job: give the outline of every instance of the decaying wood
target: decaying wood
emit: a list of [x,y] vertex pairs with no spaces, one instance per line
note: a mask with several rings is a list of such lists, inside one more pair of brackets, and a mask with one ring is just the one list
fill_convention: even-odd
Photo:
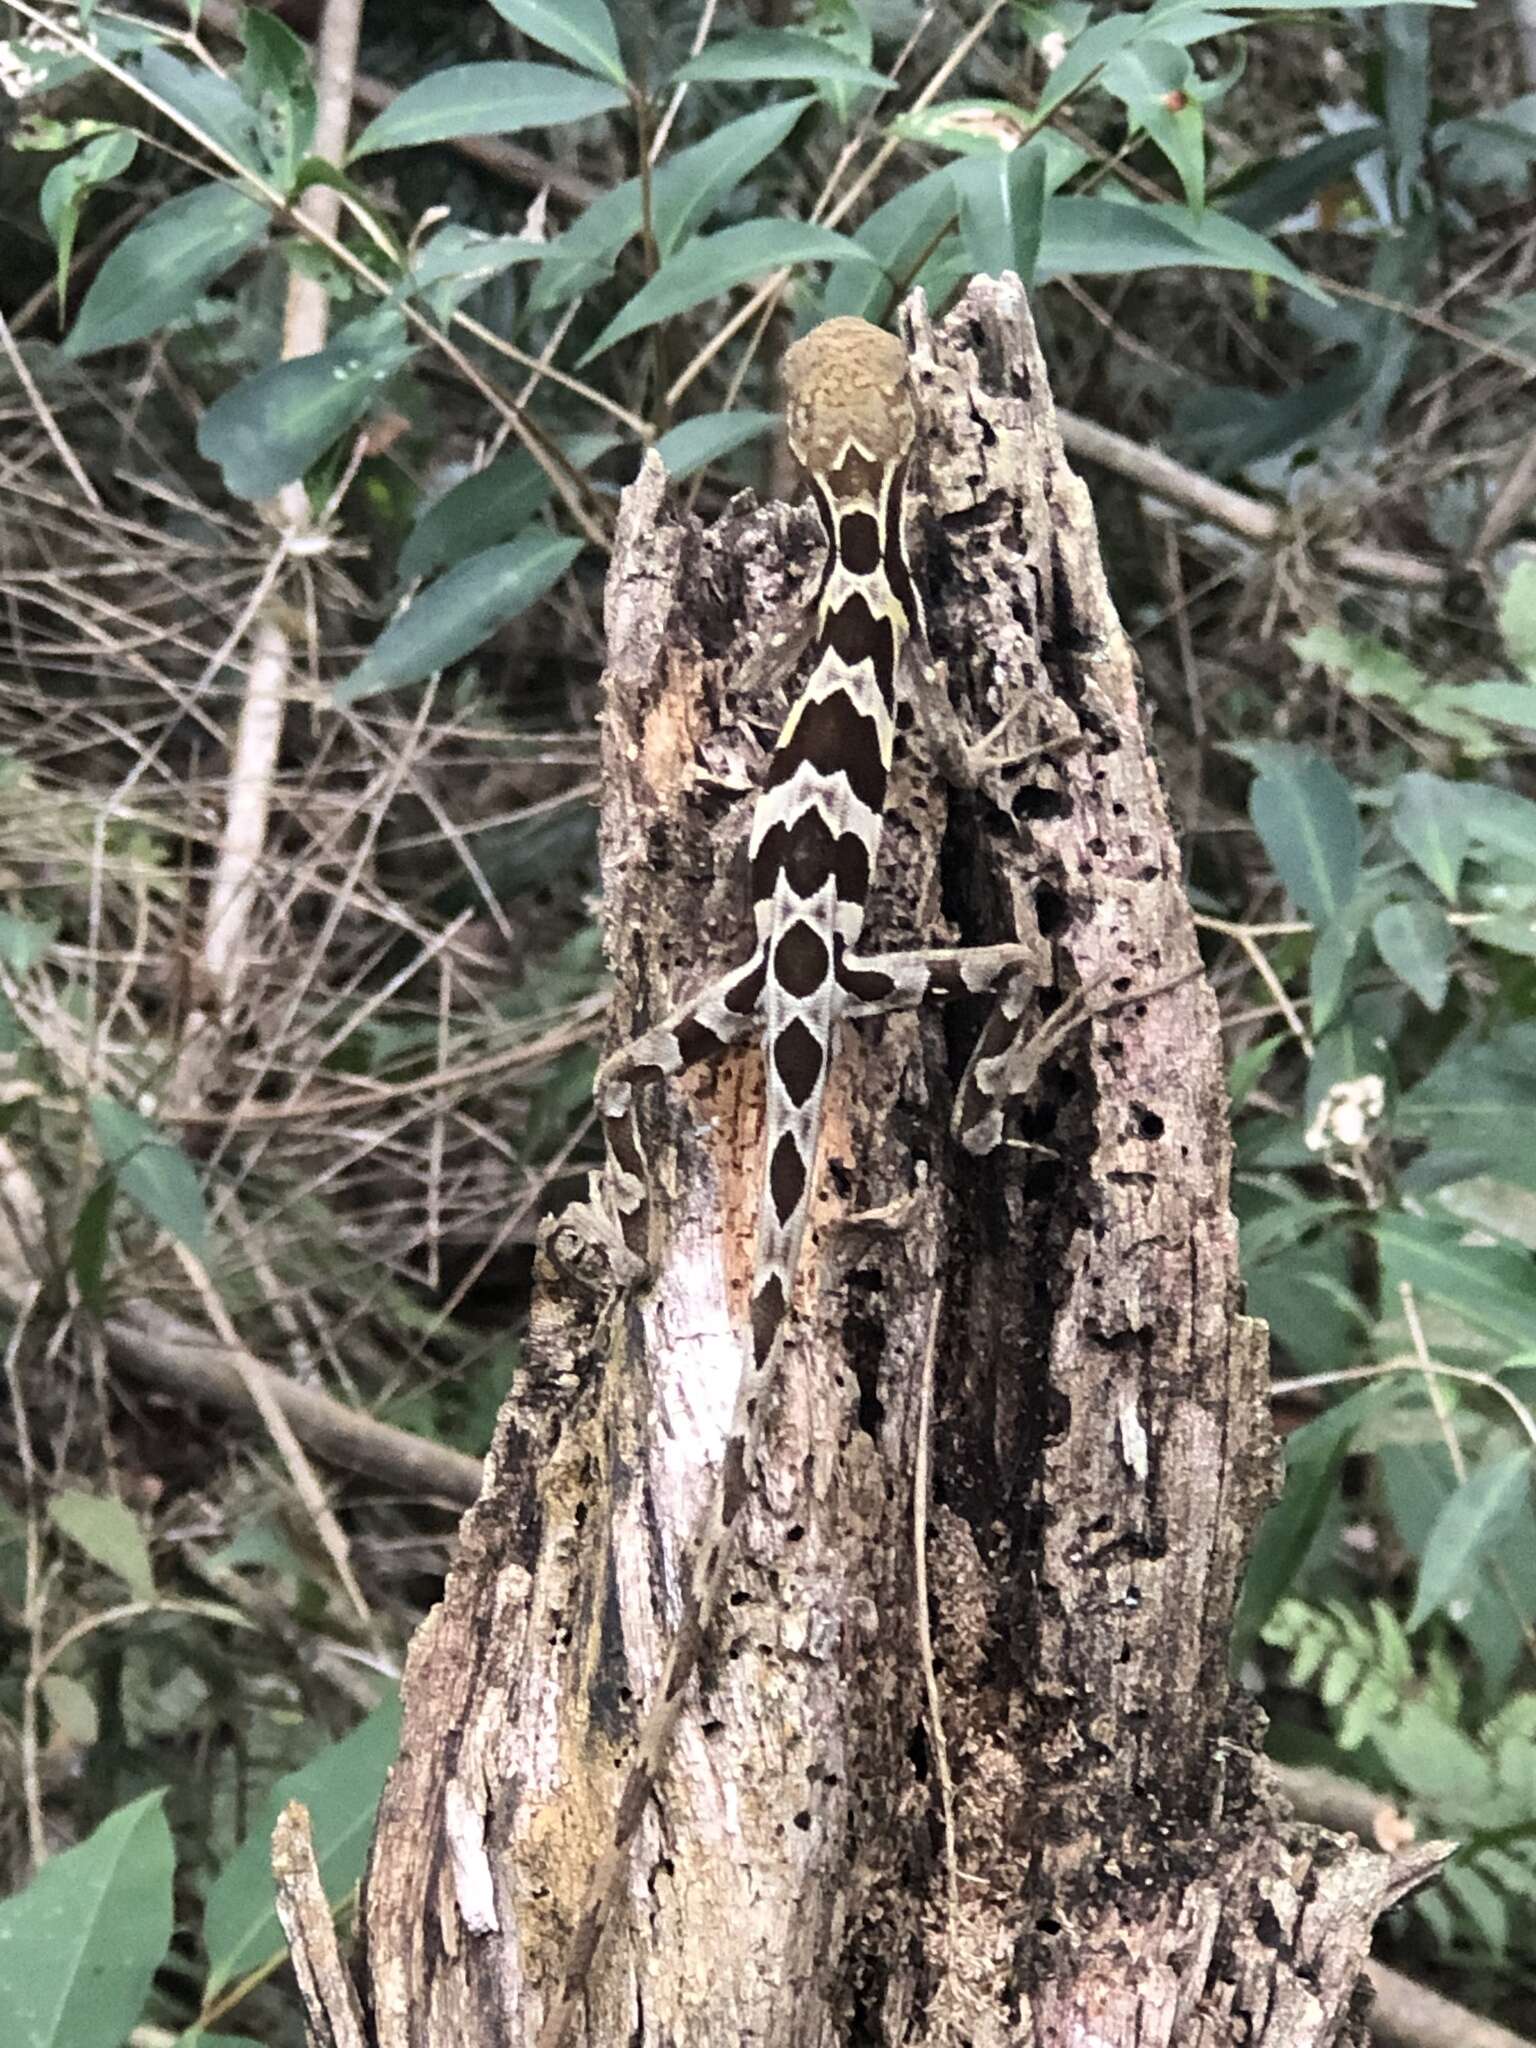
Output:
[[[605,2048],[921,2042],[1296,2048],[1364,2039],[1360,1974],[1374,1918],[1436,1863],[1434,1847],[1390,1857],[1286,1818],[1255,1763],[1253,1717],[1227,1681],[1227,1635],[1245,1548],[1274,1482],[1263,1328],[1240,1315],[1219,1040],[1123,635],[1108,603],[1087,495],[1065,465],[1028,313],[1016,285],[980,282],[938,328],[915,306],[910,337],[927,430],[930,506],[919,535],[934,651],[978,726],[1014,709],[1015,760],[974,796],[947,795],[914,734],[897,776],[866,945],[1044,935],[1050,961],[1041,1018],[1077,997],[1087,1013],[1046,1062],[1017,1149],[978,1164],[952,1148],[947,1107],[977,1016],[898,1018],[847,1030],[830,1097],[818,1212],[735,1592],[632,1859],[628,1923],[594,1968],[586,2039]],[[740,1369],[762,1096],[760,1055],[745,1052],[644,1101],[653,1176],[650,1280],[621,1289],[622,1248],[585,1212],[545,1236],[527,1367],[513,1390],[446,1595],[413,1646],[402,1756],[384,1799],[364,1900],[364,2006],[377,2048],[530,2042],[656,1671]],[[619,1029],[651,1019],[744,948],[746,790],[761,771],[783,708],[785,679],[748,659],[820,558],[809,513],[742,501],[709,530],[676,509],[653,465],[628,495],[609,584],[603,864]],[[956,1848],[949,1870],[914,1598],[912,1489],[922,1363],[937,1302],[927,1573]]]

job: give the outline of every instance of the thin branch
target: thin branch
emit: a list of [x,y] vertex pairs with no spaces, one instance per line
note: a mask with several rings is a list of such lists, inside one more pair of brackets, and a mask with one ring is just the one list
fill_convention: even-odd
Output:
[[[1066,452],[1114,471],[1146,490],[1220,526],[1259,547],[1270,546],[1283,537],[1281,514],[1270,506],[1197,473],[1172,458],[1069,411],[1058,409],[1057,417]],[[1426,592],[1442,590],[1448,573],[1442,565],[1418,556],[1362,544],[1348,544],[1330,556],[1340,573]]]

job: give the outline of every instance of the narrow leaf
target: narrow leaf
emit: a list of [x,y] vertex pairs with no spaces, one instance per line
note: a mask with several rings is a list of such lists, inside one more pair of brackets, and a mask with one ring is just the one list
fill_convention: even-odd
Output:
[[892,81],[820,36],[794,29],[764,29],[750,31],[713,44],[678,68],[674,76],[678,82],[746,82],[798,80],[884,88]]
[[376,401],[380,387],[412,354],[399,313],[387,306],[350,324],[321,352],[274,365],[244,380],[210,406],[198,427],[198,452],[222,468],[226,487],[235,495],[256,501],[270,496],[302,473]]
[[612,17],[603,0],[491,0],[499,14],[525,35],[596,75],[621,86],[625,83],[625,72]]
[[286,24],[272,15],[252,6],[245,10],[241,31],[248,52],[240,76],[240,87],[255,116],[264,156],[274,180],[285,193],[291,191],[297,171],[313,144],[317,112],[316,92],[306,45]]
[[750,410],[743,410],[697,416],[671,429],[656,442],[656,450],[670,477],[683,479],[743,445],[774,430],[779,425],[779,414]]
[[1275,756],[1252,786],[1249,802],[1250,815],[1275,869],[1291,897],[1305,915],[1321,926],[1340,916],[1352,897],[1360,877],[1362,836],[1358,814],[1348,784],[1331,763],[1300,748],[1285,756]]
[[600,334],[581,360],[587,363],[627,336],[782,267],[804,263],[849,260],[872,263],[873,259],[848,237],[817,225],[772,219],[745,222],[711,235],[698,235],[665,263]]
[[527,128],[559,125],[615,110],[626,103],[625,93],[555,66],[534,63],[486,62],[445,68],[409,87],[365,129],[351,151],[351,161],[383,150],[410,147],[471,135],[506,134]]
[[55,1495],[49,1503],[49,1517],[57,1528],[97,1563],[119,1576],[137,1600],[152,1601],[157,1595],[148,1548],[140,1526],[128,1508],[116,1498],[72,1490]]
[[1536,683],[1536,560],[1526,558],[1516,565],[1503,592],[1500,609],[1500,627],[1511,660]]
[[[658,168],[652,179],[652,220],[658,248],[664,258],[672,253],[738,183],[779,146],[814,99],[806,96],[775,104],[726,124],[703,140],[677,152]],[[641,181],[634,177],[597,199],[546,250],[546,260],[530,298],[530,312],[542,311],[608,278],[620,250],[641,228],[643,208]]]
[[1443,1007],[1449,985],[1449,964],[1454,934],[1443,911],[1431,903],[1396,903],[1383,908],[1373,921],[1372,934],[1383,961],[1434,1013]]
[[90,1120],[105,1163],[125,1195],[172,1236],[192,1250],[201,1251],[207,1238],[207,1219],[198,1173],[184,1153],[145,1117],[104,1095],[90,1099]]
[[279,1779],[246,1839],[209,1888],[201,1935],[210,1960],[205,1999],[233,1980],[255,1970],[282,1950],[283,1938],[277,1922],[270,1859],[271,1832],[284,1806],[295,1798],[308,1807],[323,1888],[333,1906],[342,1902],[361,1877],[383,1782],[399,1744],[400,1702],[392,1693],[346,1738],[321,1750],[306,1766]]
[[1536,1268],[1528,1255],[1500,1246],[1466,1242],[1461,1226],[1390,1211],[1377,1219],[1371,1227],[1381,1252],[1385,1300],[1395,1301],[1401,1283],[1412,1284],[1421,1303],[1435,1302],[1471,1329],[1514,1352],[1528,1347],[1536,1318]]
[[1394,837],[1445,899],[1454,903],[1470,841],[1463,800],[1458,786],[1428,773],[1414,772],[1402,776],[1396,786],[1391,820]]
[[549,590],[580,552],[582,542],[545,533],[492,548],[463,561],[418,596],[382,633],[367,656],[336,688],[336,702],[347,705],[383,690],[426,677],[471,651],[507,620],[526,609]]
[[201,65],[193,65],[158,47],[146,48],[138,58],[137,71],[146,87],[184,118],[198,134],[208,139],[249,169],[260,173],[265,166],[257,131],[256,114],[233,81]]
[[80,149],[50,170],[40,192],[39,209],[43,222],[57,250],[57,289],[60,308],[64,307],[69,266],[81,211],[90,193],[129,167],[137,151],[137,136],[119,129],[94,136]]
[[1233,1626],[1231,1656],[1234,1669],[1249,1655],[1277,1602],[1292,1589],[1336,1491],[1339,1477],[1356,1432],[1394,1399],[1393,1389],[1376,1384],[1338,1403],[1291,1435],[1286,1444],[1284,1492],[1266,1514],[1257,1532]]
[[970,265],[975,273],[998,276],[1007,271],[1015,272],[1026,286],[1032,283],[1041,242],[1046,206],[1046,152],[1032,143],[1021,150],[966,158],[952,166],[951,175],[957,192],[960,227]]
[[50,1859],[22,1892],[0,1903],[0,2039],[19,2048],[121,2048],[143,2013],[154,1975],[166,1955],[172,1931],[173,1843],[161,1808],[164,1792],[157,1789],[110,1815],[82,1844]]
[[[545,469],[524,450],[500,457],[452,487],[422,512],[401,550],[397,568],[401,582],[416,581],[497,544],[514,539],[547,504],[555,488]],[[590,433],[571,436],[560,444],[562,452],[575,469],[583,472],[618,445],[617,435]]]
[[224,184],[208,184],[162,203],[109,254],[88,291],[62,352],[78,358],[98,350],[137,341],[189,310],[212,282],[264,239],[269,221],[265,207]]
[[1457,1599],[1475,1591],[1479,1573],[1485,1571],[1528,1504],[1532,1456],[1527,1448],[1481,1467],[1449,1498],[1433,1525],[1425,1548],[1415,1601],[1406,1626],[1411,1631]]

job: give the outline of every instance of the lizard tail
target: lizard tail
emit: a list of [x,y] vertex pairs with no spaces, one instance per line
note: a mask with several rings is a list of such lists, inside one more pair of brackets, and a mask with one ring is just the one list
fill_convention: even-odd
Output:
[[770,925],[762,1008],[766,1062],[765,1154],[750,1315],[750,1345],[711,1501],[692,1547],[693,1566],[655,1696],[628,1767],[607,1846],[592,1872],[550,2007],[539,2032],[537,2048],[563,2048],[581,2008],[590,1971],[612,1918],[629,1862],[629,1852],[667,1758],[683,1702],[729,1578],[740,1517],[750,1495],[808,1217],[836,1009],[834,961],[835,893],[830,883],[802,900],[782,883]]

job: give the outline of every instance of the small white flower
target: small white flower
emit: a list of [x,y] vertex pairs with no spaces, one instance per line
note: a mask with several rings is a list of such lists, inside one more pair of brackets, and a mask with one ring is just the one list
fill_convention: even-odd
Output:
[[1384,1081],[1378,1074],[1365,1074],[1354,1079],[1334,1084],[1320,1102],[1304,1141],[1309,1151],[1320,1152],[1334,1150],[1353,1151],[1361,1145],[1373,1124],[1381,1117],[1385,1104]]
[[1052,30],[1043,36],[1038,46],[1040,54],[1048,71],[1054,72],[1064,60],[1067,50],[1067,39],[1060,30]]

